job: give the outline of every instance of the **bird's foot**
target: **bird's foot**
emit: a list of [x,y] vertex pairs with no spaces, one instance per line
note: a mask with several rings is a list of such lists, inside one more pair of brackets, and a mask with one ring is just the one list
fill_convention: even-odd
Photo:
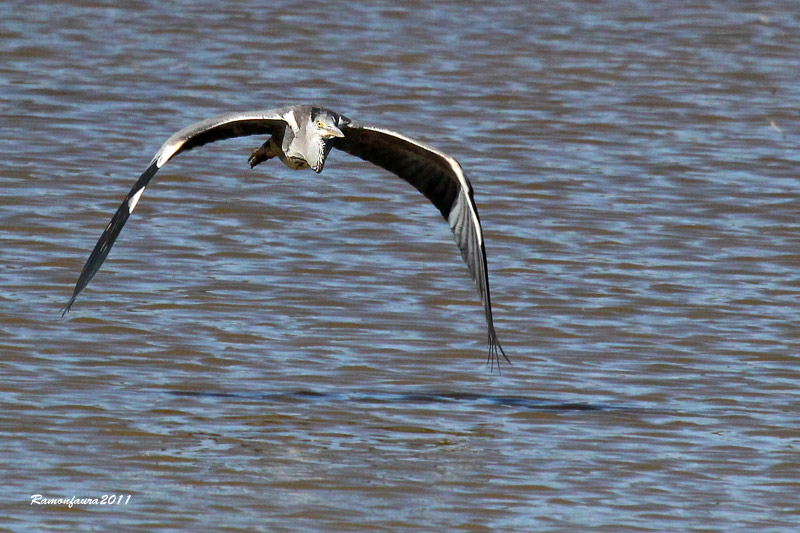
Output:
[[270,146],[270,142],[268,141],[258,148],[254,150],[248,158],[248,162],[252,168],[261,163],[276,156],[277,155],[274,150]]

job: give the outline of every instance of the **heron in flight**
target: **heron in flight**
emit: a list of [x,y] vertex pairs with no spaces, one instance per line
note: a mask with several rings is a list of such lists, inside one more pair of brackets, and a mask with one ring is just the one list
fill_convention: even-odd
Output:
[[276,156],[289,168],[296,170],[310,168],[320,174],[331,148],[337,148],[386,169],[408,182],[432,202],[448,222],[463,258],[477,287],[484,308],[488,331],[488,365],[499,364],[500,353],[510,363],[498,340],[493,323],[484,239],[472,187],[459,163],[452,157],[428,145],[391,130],[359,124],[342,115],[321,107],[309,105],[298,105],[271,110],[225,114],[195,123],[175,133],[163,144],[125,198],[100,237],[82,270],[71,298],[63,309],[62,317],[68,312],[78,296],[97,273],[126,222],[140,200],[146,188],[159,169],[176,155],[208,143],[241,136],[270,135],[262,146],[253,151],[248,160],[251,168]]

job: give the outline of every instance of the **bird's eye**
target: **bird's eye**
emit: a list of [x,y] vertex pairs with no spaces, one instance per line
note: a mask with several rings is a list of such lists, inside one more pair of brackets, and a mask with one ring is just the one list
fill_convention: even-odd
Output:
[[320,120],[319,119],[316,123],[317,127],[321,129],[323,129],[325,126],[324,122]]

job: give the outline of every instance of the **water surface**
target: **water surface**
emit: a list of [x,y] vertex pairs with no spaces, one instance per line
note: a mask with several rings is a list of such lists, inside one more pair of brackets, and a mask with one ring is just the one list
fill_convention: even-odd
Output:
[[[798,172],[800,20],[792,2],[648,4],[568,1],[537,8],[526,2],[473,2],[177,3],[11,3],[1,6],[0,237],[0,407],[3,525],[11,530],[399,530],[532,531],[795,530],[800,518],[798,499],[800,283]],[[400,180],[342,153],[333,153],[322,175],[293,172],[274,162],[249,170],[246,157],[263,139],[237,139],[182,155],[165,166],[145,195],[100,273],[63,321],[59,317],[85,260],[116,207],[162,142],[179,128],[221,112],[317,101],[357,120],[399,130],[456,156],[471,178],[484,227],[498,334],[513,363],[497,373],[486,368],[482,308],[445,223],[423,197]],[[127,505],[31,506],[32,493],[54,498],[132,495]]]

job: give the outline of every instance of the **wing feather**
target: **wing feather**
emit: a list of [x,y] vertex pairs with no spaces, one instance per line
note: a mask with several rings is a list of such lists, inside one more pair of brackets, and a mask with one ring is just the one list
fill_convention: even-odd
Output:
[[148,185],[159,169],[175,155],[209,143],[235,137],[262,134],[271,134],[276,127],[282,127],[286,123],[283,117],[292,108],[283,108],[274,110],[224,114],[195,123],[175,133],[159,149],[144,172],[138,179],[123,201],[100,237],[83,268],[70,299],[62,311],[62,316],[68,312],[76,299],[89,283],[101,267],[114,243]]
[[473,195],[473,190],[460,165],[454,158],[426,144],[387,129],[352,124],[341,128],[345,137],[334,139],[334,147],[377,165],[397,175],[409,183],[431,201],[449,223],[456,243],[476,285],[483,305],[488,328],[489,364],[499,360],[500,353],[508,360],[497,338],[493,322],[486,256],[481,225]]

